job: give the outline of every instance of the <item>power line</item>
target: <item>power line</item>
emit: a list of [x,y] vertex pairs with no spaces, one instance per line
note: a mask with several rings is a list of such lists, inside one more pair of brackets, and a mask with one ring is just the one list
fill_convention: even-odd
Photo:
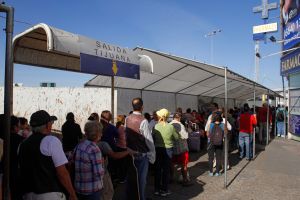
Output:
[[[33,24],[23,21],[18,20],[14,20],[14,22],[15,22],[28,25],[32,26]],[[6,17],[2,16],[0,16],[0,18],[6,19]]]

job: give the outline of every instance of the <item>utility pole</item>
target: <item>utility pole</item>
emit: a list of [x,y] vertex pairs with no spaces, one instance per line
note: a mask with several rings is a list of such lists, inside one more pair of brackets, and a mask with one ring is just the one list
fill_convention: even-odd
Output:
[[12,44],[14,21],[14,8],[0,3],[0,12],[6,13],[6,29],[5,27],[6,35],[6,40],[5,63],[5,74],[4,97],[4,153],[4,167],[3,172],[4,170],[3,177],[3,200],[10,200],[10,176],[9,178],[10,170],[10,120],[12,113],[13,83],[13,57]]
[[259,83],[259,68],[260,60],[261,56],[260,58],[259,47],[259,41],[257,41],[259,40],[255,41],[255,68],[254,81],[258,83]]
[[[266,24],[266,21],[269,17],[269,11],[275,9],[277,9],[278,6],[277,3],[268,3],[268,0],[262,0],[262,4],[259,6],[254,7],[253,10],[254,13],[260,13],[262,14],[261,18],[263,19],[265,24]],[[255,75],[254,80],[257,82],[259,82],[259,61],[260,57],[259,50],[259,39],[255,41]],[[265,37],[264,38],[265,40]]]
[[[269,28],[266,28],[265,31],[261,32],[255,32],[253,29],[253,34],[258,34],[258,37],[254,37],[255,35],[252,36],[255,41],[255,70],[254,81],[255,81],[254,86],[254,104],[253,109],[254,107],[254,113],[256,114],[255,110],[256,108],[256,97],[255,84],[260,82],[259,81],[259,71],[260,59],[261,57],[259,51],[259,44],[260,40],[265,40],[266,43],[266,32],[275,31],[272,29],[266,30]],[[261,0],[261,5],[254,7],[253,10],[254,13],[261,13],[261,17],[264,21],[264,25],[266,22],[269,17],[269,11],[275,9],[278,7],[277,3],[268,3],[268,0]],[[253,159],[255,156],[255,136],[256,130],[254,127],[253,138]],[[269,138],[269,134],[268,130],[270,129],[267,129],[267,145],[268,143]],[[269,109],[269,92],[268,93],[268,108]],[[268,110],[267,117],[269,118],[269,112],[270,111]],[[276,28],[277,30],[277,25]]]

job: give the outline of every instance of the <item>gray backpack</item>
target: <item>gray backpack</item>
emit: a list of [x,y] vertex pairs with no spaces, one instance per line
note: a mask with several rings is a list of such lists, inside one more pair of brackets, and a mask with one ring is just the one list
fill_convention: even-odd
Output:
[[210,133],[210,141],[213,145],[217,145],[218,146],[223,144],[223,142],[224,132],[222,128],[223,124],[212,124],[211,130]]

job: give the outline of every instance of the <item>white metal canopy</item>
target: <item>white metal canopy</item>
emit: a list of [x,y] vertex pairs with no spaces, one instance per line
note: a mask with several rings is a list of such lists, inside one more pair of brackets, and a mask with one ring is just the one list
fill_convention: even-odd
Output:
[[127,56],[136,64],[140,65],[140,71],[152,73],[153,67],[151,59],[144,55],[139,55],[131,49],[121,47],[94,40],[86,37],[49,26],[43,23],[40,23],[15,36],[13,41],[14,59],[14,63],[36,66],[58,69],[63,70],[80,72],[80,53],[85,53],[89,54],[96,53],[95,49],[102,51],[102,44],[105,44],[105,49],[114,55],[114,49],[125,49]]
[[[212,97],[225,98],[224,72],[224,68],[219,67],[187,59],[153,50],[138,47],[134,49],[140,54],[148,55],[152,59],[154,68],[154,73],[141,72],[141,76],[140,80],[128,79],[120,77],[115,77],[115,87],[120,88],[133,89],[149,91],[169,92],[173,93]],[[254,87],[255,86],[256,95],[268,94],[276,96],[279,96],[279,94],[234,72],[230,70],[227,70],[227,77],[228,83],[227,87],[228,91],[228,98],[240,100],[245,100],[253,97]],[[96,76],[86,83],[85,86],[110,87],[110,77],[102,76]]]

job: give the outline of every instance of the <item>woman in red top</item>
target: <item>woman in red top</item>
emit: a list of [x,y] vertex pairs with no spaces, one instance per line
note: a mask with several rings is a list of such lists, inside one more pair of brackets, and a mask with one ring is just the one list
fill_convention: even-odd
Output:
[[239,124],[239,136],[240,156],[241,160],[244,156],[245,152],[245,147],[246,149],[246,158],[247,160],[251,160],[252,156],[252,150],[251,146],[252,141],[253,127],[254,126],[257,124],[256,117],[255,115],[249,113],[250,109],[248,103],[244,104],[244,112],[240,115]]

